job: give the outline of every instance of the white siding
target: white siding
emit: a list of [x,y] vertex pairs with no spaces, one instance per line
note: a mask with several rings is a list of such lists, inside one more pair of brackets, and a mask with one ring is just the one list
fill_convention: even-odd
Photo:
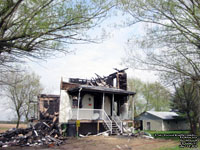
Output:
[[65,90],[61,90],[60,101],[59,116],[59,121],[60,123],[64,123],[68,122],[69,118],[70,120],[72,116],[72,111],[70,99],[69,95]]
[[147,122],[150,122],[150,130],[161,131],[162,131],[162,120],[161,119],[159,120],[143,120],[143,130],[148,130],[147,126]]
[[82,99],[82,108],[87,109],[94,109],[94,97],[93,96],[89,94],[85,94]]
[[92,118],[94,112],[86,109],[94,109],[94,97],[93,96],[89,94],[85,94],[82,99],[82,108],[79,110],[83,109],[79,115],[79,119],[83,119],[86,118],[84,119],[88,118]]

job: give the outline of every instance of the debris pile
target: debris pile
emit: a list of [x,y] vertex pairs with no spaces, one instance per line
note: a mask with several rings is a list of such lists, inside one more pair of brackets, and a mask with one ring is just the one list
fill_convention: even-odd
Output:
[[150,139],[154,139],[154,137],[149,133],[142,131],[140,133],[140,131],[136,133],[124,133],[121,135],[119,136],[122,137],[126,137],[131,138],[129,137],[138,138],[143,138]]
[[142,131],[137,133],[136,133],[131,136],[146,138],[147,139],[154,139],[154,138],[151,134],[147,132]]
[[58,117],[55,117],[47,116],[45,122],[44,120],[39,122],[34,125],[30,125],[30,127],[23,129],[19,128],[19,129],[14,128],[9,130],[5,132],[0,134],[0,147],[19,146],[38,146],[43,145],[52,146],[57,145],[57,146],[63,143],[63,141],[61,137],[60,130],[58,126]]

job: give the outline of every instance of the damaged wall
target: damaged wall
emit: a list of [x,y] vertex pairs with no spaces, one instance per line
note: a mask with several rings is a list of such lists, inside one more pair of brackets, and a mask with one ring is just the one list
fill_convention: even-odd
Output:
[[120,111],[120,117],[122,120],[129,119],[132,119],[130,118],[129,118],[128,113],[128,103],[125,103],[121,106]]
[[45,115],[58,115],[59,111],[60,96],[58,95],[51,95],[41,94],[38,96],[38,100],[39,114],[39,119],[41,120],[45,118],[44,114]]
[[81,102],[82,100],[82,108],[87,109],[94,109],[94,96],[93,96],[90,94],[85,94],[82,99]]
[[111,116],[111,99],[107,96],[105,96],[104,109],[108,116]]

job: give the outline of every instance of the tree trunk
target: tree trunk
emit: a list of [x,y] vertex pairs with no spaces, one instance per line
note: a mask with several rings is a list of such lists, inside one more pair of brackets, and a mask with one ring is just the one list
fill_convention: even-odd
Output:
[[194,119],[192,122],[192,126],[191,131],[192,134],[198,135],[198,130],[197,123],[199,122]]
[[27,124],[29,120],[29,116],[28,118],[29,114],[27,113],[29,112],[25,113],[25,117]]
[[19,126],[20,121],[21,117],[18,111],[17,115],[17,119],[16,128],[20,127]]
[[193,124],[193,134],[197,134],[197,122],[194,121]]
[[187,116],[190,124],[190,130],[192,131],[190,131],[193,135],[194,133],[194,129],[193,124],[191,119],[191,115],[190,117],[189,112],[187,112]]

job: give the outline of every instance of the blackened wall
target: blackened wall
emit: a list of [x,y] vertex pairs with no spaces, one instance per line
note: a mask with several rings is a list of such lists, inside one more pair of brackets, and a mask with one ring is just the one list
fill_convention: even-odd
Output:
[[[89,132],[94,135],[97,134],[97,123],[81,123],[79,129],[79,134],[85,135],[89,133]],[[106,131],[102,123],[99,123],[99,132],[103,132]]]

